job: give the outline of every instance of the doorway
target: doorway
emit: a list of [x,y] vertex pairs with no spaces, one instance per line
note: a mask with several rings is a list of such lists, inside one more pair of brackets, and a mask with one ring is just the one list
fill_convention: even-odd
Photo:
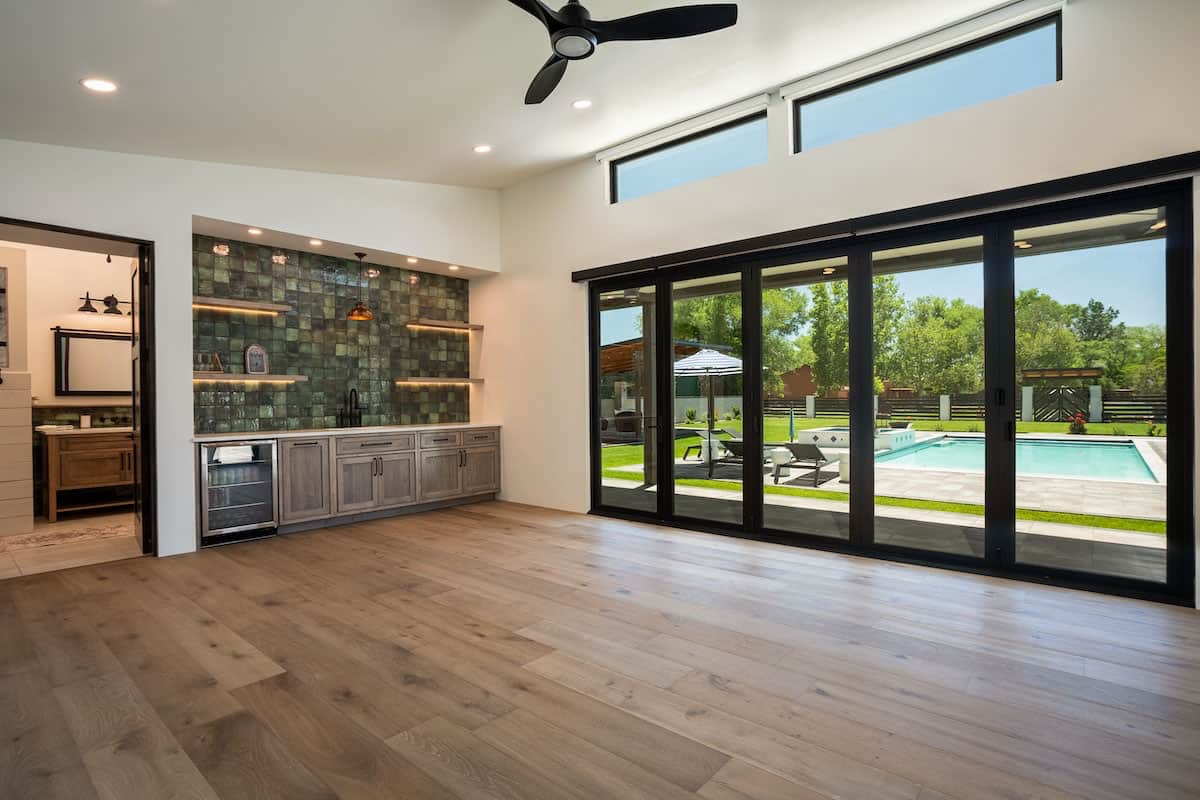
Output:
[[0,219],[0,342],[0,448],[6,448],[0,476],[0,579],[155,553],[152,304],[153,245],[148,242],[16,220]]
[[[833,242],[607,279],[593,283],[593,314],[629,314],[619,308],[656,306],[652,328],[629,326],[626,339],[593,347],[593,388],[623,379],[612,372],[634,365],[617,352],[636,338],[644,368],[630,382],[655,400],[655,433],[637,428],[626,439],[593,438],[593,510],[746,536],[1183,603],[1194,598],[1192,487],[1192,245],[1190,188],[1178,182],[849,237]],[[728,370],[722,379],[699,374],[699,360]]]

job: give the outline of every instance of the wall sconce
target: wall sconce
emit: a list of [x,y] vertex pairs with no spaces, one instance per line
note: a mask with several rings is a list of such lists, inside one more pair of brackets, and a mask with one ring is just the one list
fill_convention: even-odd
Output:
[[[101,299],[96,297],[104,306],[103,314],[120,315],[123,313],[119,307],[121,305],[132,305],[131,301],[121,301],[114,294],[110,294]],[[85,302],[76,311],[84,313],[100,313],[92,303],[90,292],[85,292],[85,297],[79,299]],[[128,313],[132,315],[132,310]]]

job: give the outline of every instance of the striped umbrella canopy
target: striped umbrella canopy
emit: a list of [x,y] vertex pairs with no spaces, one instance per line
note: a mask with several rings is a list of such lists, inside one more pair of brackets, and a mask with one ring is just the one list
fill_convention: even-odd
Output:
[[675,376],[720,376],[741,374],[743,370],[742,360],[720,353],[712,349],[705,348],[692,355],[677,361],[674,366]]
[[[742,360],[720,353],[711,349],[705,348],[692,355],[678,361],[674,365],[675,377],[692,376],[707,377],[708,408],[707,425],[710,436],[714,429],[715,413],[715,402],[714,387],[712,378],[717,377],[742,374],[743,370]],[[706,442],[703,446],[709,450],[703,454],[708,463],[708,477],[712,477],[714,464],[711,444]]]

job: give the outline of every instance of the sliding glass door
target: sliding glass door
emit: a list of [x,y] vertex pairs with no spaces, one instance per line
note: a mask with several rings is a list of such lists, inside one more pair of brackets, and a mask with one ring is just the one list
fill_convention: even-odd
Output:
[[849,501],[850,386],[848,257],[840,255],[766,268],[761,271],[763,385],[762,421],[764,460],[763,524],[769,530],[848,540],[850,533]]
[[881,545],[981,559],[985,556],[984,515],[988,447],[984,395],[985,330],[983,236],[977,235],[875,250],[871,253],[874,435],[872,471],[875,497],[874,542]]
[[1187,599],[1194,592],[1192,238],[1190,190],[1174,184],[992,213],[973,219],[840,238],[834,243],[653,271],[653,277],[614,279],[593,289],[593,501],[596,509],[735,533],[1164,599]]
[[1114,213],[1054,219],[1046,224],[1019,227],[1013,231],[1016,378],[1021,398],[1016,418],[1016,563],[1166,584],[1167,578],[1168,411],[1175,405],[1168,393],[1173,344],[1168,346],[1167,208],[1154,205]]
[[758,467],[759,454],[751,450],[745,436],[743,384],[744,362],[742,284],[740,272],[675,281],[670,285],[672,338],[670,358],[672,399],[672,458],[673,516],[741,526],[743,519],[744,470]]
[[657,294],[654,286],[632,286],[624,289],[600,293],[597,298],[598,348],[595,379],[596,397],[595,437],[599,447],[599,504],[613,508],[653,513],[657,511],[658,497],[657,390],[656,368]]

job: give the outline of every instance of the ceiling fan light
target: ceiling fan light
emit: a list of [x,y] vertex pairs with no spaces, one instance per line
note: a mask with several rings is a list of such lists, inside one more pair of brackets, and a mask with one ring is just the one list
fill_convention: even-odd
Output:
[[565,59],[574,60],[586,58],[593,53],[597,44],[597,39],[593,33],[583,28],[566,28],[552,35],[552,45],[554,52]]

